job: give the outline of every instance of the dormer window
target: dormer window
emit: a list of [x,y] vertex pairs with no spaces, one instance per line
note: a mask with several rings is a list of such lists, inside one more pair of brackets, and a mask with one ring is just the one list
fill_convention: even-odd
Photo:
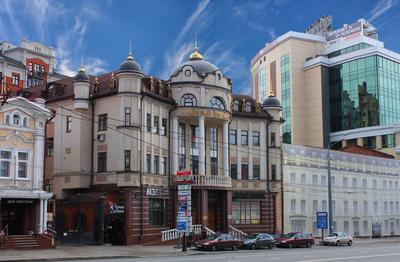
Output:
[[20,125],[20,116],[16,114],[14,115],[13,116],[13,125]]
[[209,106],[212,108],[220,109],[221,110],[225,110],[225,106],[224,103],[221,98],[217,97],[212,97],[210,100]]
[[182,96],[181,100],[180,105],[186,107],[192,107],[197,106],[197,101],[196,97],[192,94],[186,94]]
[[234,111],[238,112],[239,110],[240,112],[239,108],[240,102],[237,100],[235,100],[233,104],[234,104]]
[[246,104],[246,112],[252,112],[252,105],[250,101],[247,101]]

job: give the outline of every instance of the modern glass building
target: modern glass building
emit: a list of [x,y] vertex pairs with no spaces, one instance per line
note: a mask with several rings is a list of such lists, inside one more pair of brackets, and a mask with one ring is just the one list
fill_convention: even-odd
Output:
[[[282,135],[284,143],[318,147],[327,147],[333,144],[337,147],[342,147],[348,144],[354,144],[380,150],[398,157],[400,150],[400,54],[385,48],[383,42],[378,40],[377,29],[365,20],[360,19],[351,24],[346,24],[341,28],[331,31],[331,25],[323,18],[305,33],[289,32],[279,37],[259,51],[252,60],[251,67],[253,96],[261,101],[265,93],[274,90],[282,102],[282,116],[285,121],[282,127]],[[261,86],[259,75],[271,81]]]

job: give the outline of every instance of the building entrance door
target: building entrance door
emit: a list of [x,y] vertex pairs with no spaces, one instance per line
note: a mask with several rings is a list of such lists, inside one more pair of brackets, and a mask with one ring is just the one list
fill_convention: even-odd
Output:
[[122,219],[118,218],[113,218],[111,222],[106,226],[105,237],[105,242],[114,245],[123,245],[124,243],[124,227]]
[[35,218],[33,200],[20,200],[6,199],[2,199],[0,212],[1,225],[3,229],[8,224],[8,234],[13,235],[21,235],[28,234],[30,231],[35,232]]
[[208,218],[207,225],[208,223],[208,228],[214,231],[216,231],[217,221],[217,211],[216,213],[217,207],[215,206],[209,206],[208,209]]

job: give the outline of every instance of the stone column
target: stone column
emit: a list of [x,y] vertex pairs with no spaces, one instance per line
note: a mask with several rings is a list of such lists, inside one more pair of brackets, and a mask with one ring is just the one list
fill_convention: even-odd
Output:
[[363,138],[357,138],[357,145],[363,147]]
[[44,208],[43,203],[43,199],[39,199],[40,203],[39,218],[39,228],[38,233],[42,233],[43,231],[43,210]]
[[46,232],[47,230],[47,211],[48,203],[48,199],[44,199],[43,202],[44,202],[43,215],[43,231]]
[[177,173],[179,167],[178,162],[178,118],[177,116],[173,116],[172,119],[172,131],[171,135],[172,139],[172,152],[171,169],[172,175],[176,174],[176,171]]
[[376,135],[376,149],[382,149],[382,136],[378,135],[377,137]]
[[250,121],[249,125],[248,134],[248,152],[247,156],[248,160],[248,179],[251,180],[253,179],[253,159],[254,155],[253,144],[253,137],[252,139],[253,133],[252,124]]
[[207,227],[208,225],[208,191],[204,189],[202,189],[200,190],[201,202],[201,212],[200,212],[202,216],[202,220],[201,221],[202,225]]
[[205,175],[205,151],[205,117],[203,116],[199,116],[199,137],[198,141],[199,145],[199,175]]
[[230,168],[229,163],[229,121],[224,121],[223,126],[223,170],[224,168],[223,174],[228,177],[230,172],[229,173]]
[[43,184],[44,174],[44,165],[43,167],[44,159],[44,133],[42,134],[35,134],[35,142],[34,147],[35,145],[34,168],[33,180],[34,182],[34,189],[38,190],[42,188]]

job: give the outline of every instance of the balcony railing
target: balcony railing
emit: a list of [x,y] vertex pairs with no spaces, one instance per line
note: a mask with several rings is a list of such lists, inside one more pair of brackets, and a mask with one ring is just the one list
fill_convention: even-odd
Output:
[[200,175],[192,175],[191,177],[190,175],[192,182],[193,180],[193,186],[198,186],[203,187],[201,186],[212,187],[219,187],[230,188],[232,185],[231,179],[230,177],[222,176]]

